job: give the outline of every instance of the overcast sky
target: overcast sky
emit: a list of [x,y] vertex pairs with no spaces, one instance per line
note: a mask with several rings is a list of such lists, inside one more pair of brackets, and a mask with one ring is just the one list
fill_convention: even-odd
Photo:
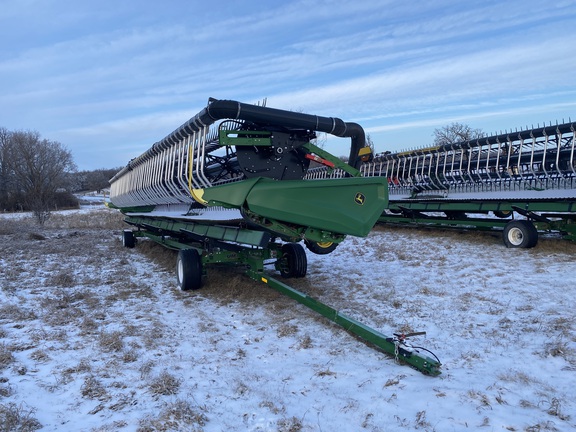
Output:
[[[372,138],[377,152],[402,150],[431,144],[434,129],[456,121],[490,133],[576,118],[576,1],[490,0],[449,1],[307,0],[294,1],[249,0],[172,0],[158,1],[146,0],[0,0],[0,126],[12,130],[37,130],[43,138],[61,142],[71,151],[80,170],[123,166],[205,107],[209,97],[255,103],[267,97],[267,106],[333,117],[361,124]],[[327,142],[326,149],[338,155],[348,154],[349,140],[335,139]]]

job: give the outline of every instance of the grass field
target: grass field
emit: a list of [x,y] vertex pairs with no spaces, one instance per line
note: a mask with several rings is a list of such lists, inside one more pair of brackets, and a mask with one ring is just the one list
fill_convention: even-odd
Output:
[[302,306],[248,279],[238,268],[212,268],[201,291],[178,292],[174,275],[175,253],[144,240],[134,249],[122,248],[120,237],[123,226],[119,213],[106,209],[56,214],[41,229],[29,218],[0,215],[0,431],[63,430],[110,431],[360,431],[420,430],[425,431],[498,430],[521,431],[570,431],[576,429],[576,323],[573,304],[576,297],[576,245],[553,237],[543,237],[536,249],[505,249],[498,234],[378,227],[365,239],[349,238],[328,256],[309,255],[308,277],[288,283],[386,334],[398,331],[428,331],[412,342],[436,353],[444,365],[441,377],[427,377],[368,346]]

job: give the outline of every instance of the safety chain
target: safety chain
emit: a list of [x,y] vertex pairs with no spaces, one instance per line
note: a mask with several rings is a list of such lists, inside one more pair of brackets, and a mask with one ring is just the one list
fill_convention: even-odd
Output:
[[399,350],[400,344],[402,344],[407,347],[409,346],[405,343],[407,338],[415,336],[424,335],[427,333],[424,331],[422,332],[414,332],[405,334],[403,333],[397,334],[399,333],[394,333],[395,338],[394,339],[394,350],[395,362],[399,364]]

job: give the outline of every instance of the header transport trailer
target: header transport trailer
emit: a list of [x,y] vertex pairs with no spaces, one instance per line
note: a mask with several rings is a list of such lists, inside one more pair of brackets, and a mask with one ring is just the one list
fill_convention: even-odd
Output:
[[[502,134],[438,146],[396,153],[387,152],[376,156],[371,162],[363,164],[360,169],[365,177],[378,176],[387,178],[389,185],[389,206],[379,219],[381,223],[411,224],[501,230],[506,247],[530,248],[537,244],[539,232],[556,232],[568,239],[576,242],[576,123],[570,122]],[[342,172],[317,169],[308,173],[309,178],[338,178]]]
[[[183,290],[199,289],[209,267],[223,263],[242,267],[253,280],[262,282],[312,309],[403,362],[429,375],[440,375],[440,363],[409,344],[406,339],[417,334],[386,336],[275,279],[264,267],[272,264],[283,278],[304,277],[307,272],[307,255],[302,243],[313,253],[328,254],[348,235],[363,237],[369,233],[388,205],[387,179],[383,176],[364,177],[359,170],[363,159],[370,156],[362,126],[331,117],[324,117],[246,104],[235,101],[210,99],[208,105],[194,117],[130,162],[111,179],[110,207],[119,209],[125,216],[125,222],[135,228],[123,231],[123,242],[126,247],[134,248],[137,238],[145,237],[178,252],[176,267],[178,285]],[[313,144],[317,131],[350,139],[349,163],[344,162]],[[341,173],[339,178],[311,179],[307,176],[312,163]]]

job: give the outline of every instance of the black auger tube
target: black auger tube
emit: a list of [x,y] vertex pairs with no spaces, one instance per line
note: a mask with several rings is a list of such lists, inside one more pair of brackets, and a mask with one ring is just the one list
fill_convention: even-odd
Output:
[[361,148],[365,147],[365,134],[363,128],[356,123],[348,123],[338,118],[319,116],[247,104],[230,100],[219,100],[210,98],[207,106],[200,112],[162,140],[154,144],[150,149],[140,156],[132,160],[125,169],[130,170],[154,155],[176,144],[189,134],[200,131],[204,126],[208,126],[221,119],[236,119],[250,121],[260,124],[280,126],[291,128],[299,128],[328,133],[340,137],[351,137],[349,164],[355,168],[359,168],[361,161],[358,155]]
[[365,134],[363,128],[356,123],[345,122],[339,118],[325,117],[247,104],[229,100],[220,100],[210,99],[209,105],[197,116],[201,116],[205,113],[214,121],[226,118],[252,121],[261,124],[277,125],[286,127],[301,128],[328,133],[335,136],[352,138],[349,158],[349,164],[358,169],[361,161],[358,156],[360,149],[365,146]]

